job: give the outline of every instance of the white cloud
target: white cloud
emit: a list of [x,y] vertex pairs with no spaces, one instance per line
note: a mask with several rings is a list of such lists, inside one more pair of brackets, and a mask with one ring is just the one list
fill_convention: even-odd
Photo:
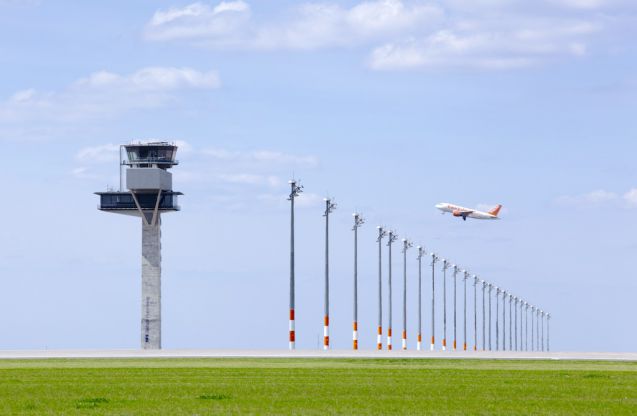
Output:
[[254,185],[266,185],[270,187],[276,187],[281,186],[282,182],[277,176],[271,175],[263,175],[248,173],[233,173],[231,174],[225,173],[215,176],[221,181],[233,184]]
[[311,155],[298,155],[286,153],[278,151],[262,150],[248,151],[244,152],[218,148],[209,148],[202,150],[202,153],[210,157],[221,160],[234,161],[240,161],[250,163],[256,162],[273,165],[288,166],[292,166],[296,165],[308,167],[316,167],[319,162],[318,157]]
[[105,118],[131,110],[155,108],[166,105],[172,101],[176,92],[183,89],[210,89],[219,87],[220,83],[217,73],[213,71],[203,72],[188,68],[158,67],[148,67],[127,75],[123,75],[106,71],[98,71],[74,82],[61,91],[50,91],[46,92],[29,89],[18,91],[4,101],[0,101],[0,122],[15,123],[34,121],[48,121],[61,123],[86,119]]
[[106,144],[90,147],[86,147],[77,152],[76,156],[76,160],[83,163],[102,163],[117,162],[119,159],[120,146],[115,144]]
[[372,69],[387,70],[447,67],[491,69],[512,69],[538,65],[559,57],[578,57],[588,54],[591,37],[604,29],[605,16],[601,14],[583,14],[581,10],[602,9],[625,0],[547,0],[531,3],[520,0],[448,0],[439,2],[412,0],[369,0],[346,7],[334,2],[307,2],[278,17],[270,17],[263,20],[253,16],[249,5],[243,1],[219,3],[215,6],[199,2],[184,7],[157,11],[147,24],[145,32],[147,39],[158,41],[181,41],[213,47],[271,50],[278,49],[309,49],[358,46],[371,47],[368,63]]
[[297,206],[302,208],[313,207],[320,205],[324,203],[324,197],[317,194],[304,192],[299,195],[299,196],[295,203]]
[[318,159],[316,156],[308,155],[295,155],[281,152],[264,150],[259,150],[251,153],[250,157],[257,161],[266,162],[270,162],[280,164],[292,164],[310,166],[314,166],[318,165]]
[[243,36],[242,30],[247,29],[246,24],[250,16],[250,8],[245,2],[241,1],[223,2],[214,7],[199,2],[180,8],[174,8],[164,11],[157,11],[146,26],[145,35],[147,39],[156,40],[200,39],[205,38],[217,45],[235,44],[240,41],[234,37]]
[[623,205],[630,208],[637,208],[637,188],[633,188],[622,194],[619,194],[614,192],[601,189],[587,193],[578,195],[567,195],[561,196],[556,199],[557,203],[565,205],[578,206],[592,206],[610,203],[618,205]]
[[616,193],[608,191],[601,189],[587,193],[578,195],[567,195],[561,196],[557,198],[557,202],[561,204],[571,205],[596,204],[617,200],[618,196]]
[[348,9],[334,3],[306,3],[298,7],[291,13],[291,17],[282,21],[260,24],[251,20],[251,10],[245,2],[221,3],[215,7],[199,3],[195,3],[182,8],[156,12],[146,26],[145,36],[150,40],[188,40],[201,44],[220,47],[231,46],[245,48],[270,49],[312,49],[324,47],[356,45],[409,30],[416,30],[423,26],[439,20],[442,16],[442,10],[437,6],[417,2],[412,5],[408,5],[399,0],[377,0],[362,2]]
[[597,25],[584,21],[565,21],[521,19],[504,23],[467,21],[457,24],[455,28],[437,31],[423,39],[412,39],[397,43],[388,43],[373,50],[370,59],[370,66],[375,69],[385,70],[445,67],[491,69],[512,69],[536,65],[554,56],[583,56],[586,52],[586,46],[582,39],[600,29]]
[[633,207],[637,207],[637,188],[633,188],[627,192],[623,195],[623,200],[628,204]]
[[610,4],[612,2],[608,0],[546,0],[551,4],[567,7],[579,9],[596,9]]

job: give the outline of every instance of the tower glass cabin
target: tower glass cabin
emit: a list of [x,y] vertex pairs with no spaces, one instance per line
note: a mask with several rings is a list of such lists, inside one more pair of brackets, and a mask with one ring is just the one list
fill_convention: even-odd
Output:
[[126,156],[121,162],[122,167],[126,167],[126,187],[128,191],[121,190],[117,191],[96,192],[100,197],[99,210],[144,217],[150,217],[148,222],[152,222],[152,215],[157,215],[162,212],[179,211],[180,207],[177,202],[177,197],[183,193],[172,191],[172,174],[167,170],[178,164],[176,158],[177,146],[164,142],[152,142],[148,143],[131,144],[122,146]]
[[146,349],[161,349],[161,214],[180,210],[176,197],[183,194],[172,190],[172,174],[167,170],[178,164],[176,158],[177,146],[166,142],[151,142],[123,145],[120,150],[121,164],[120,169],[125,169],[126,190],[97,192],[100,199],[98,210],[141,217],[142,223],[142,283],[141,348]]

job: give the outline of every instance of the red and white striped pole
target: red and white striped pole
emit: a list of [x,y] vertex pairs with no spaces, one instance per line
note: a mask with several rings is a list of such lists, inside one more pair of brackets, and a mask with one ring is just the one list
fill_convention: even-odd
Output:
[[295,326],[294,309],[290,309],[289,330],[289,347],[290,351],[295,349]]
[[383,229],[382,225],[377,227],[378,233],[377,241],[378,245],[378,310],[377,333],[377,349],[382,350],[382,286],[382,238],[386,236],[387,232]]
[[407,239],[403,239],[403,249],[402,247],[403,253],[403,319],[402,342],[402,349],[405,350],[407,349],[407,252],[410,247],[412,247],[412,243]]
[[354,322],[353,325],[353,348],[354,350],[358,350],[358,327],[357,322]]
[[329,316],[326,315],[324,318],[324,341],[323,346],[324,350],[328,350],[329,348]]
[[396,241],[398,237],[394,231],[390,231],[388,234],[388,274],[388,295],[389,299],[388,302],[388,325],[387,348],[388,350],[392,350],[392,285],[392,243]]
[[354,305],[353,312],[353,349],[358,351],[358,280],[358,229],[364,222],[363,217],[358,213],[354,213],[354,224],[353,228],[354,234],[354,262],[353,301]]
[[434,254],[436,253],[431,253],[432,261],[431,265],[432,269],[432,300],[431,323],[431,328],[432,332],[430,350],[434,352],[435,346],[435,265],[439,258]]
[[336,205],[331,198],[326,198],[325,201],[326,205],[324,214],[325,220],[325,277],[324,318],[324,350],[329,350],[329,215],[336,207]]
[[417,349],[419,352],[422,348],[422,258],[425,253],[423,247],[419,246],[417,247],[418,253],[417,259],[418,261],[418,324],[417,345]]
[[289,183],[291,186],[291,192],[288,199],[291,203],[291,211],[290,256],[290,287],[289,318],[289,350],[295,350],[295,246],[294,233],[295,229],[294,224],[294,199],[303,191],[303,186],[295,180],[291,180]]

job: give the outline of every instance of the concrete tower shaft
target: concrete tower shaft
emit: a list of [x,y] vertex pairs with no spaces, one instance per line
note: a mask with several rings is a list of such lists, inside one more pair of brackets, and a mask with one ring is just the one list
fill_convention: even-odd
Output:
[[141,335],[141,345],[143,349],[161,349],[161,235],[160,218],[157,218],[156,224],[142,224],[142,282]]

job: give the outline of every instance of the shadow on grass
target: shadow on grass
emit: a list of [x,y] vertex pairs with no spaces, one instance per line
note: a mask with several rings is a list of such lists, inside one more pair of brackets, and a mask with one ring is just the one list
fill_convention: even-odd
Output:
[[199,396],[198,399],[203,400],[224,400],[232,398],[228,395],[222,394],[205,394]]
[[79,409],[87,409],[96,408],[103,404],[105,404],[109,402],[109,400],[105,398],[85,398],[87,399],[82,399],[77,401],[76,404],[76,408]]

